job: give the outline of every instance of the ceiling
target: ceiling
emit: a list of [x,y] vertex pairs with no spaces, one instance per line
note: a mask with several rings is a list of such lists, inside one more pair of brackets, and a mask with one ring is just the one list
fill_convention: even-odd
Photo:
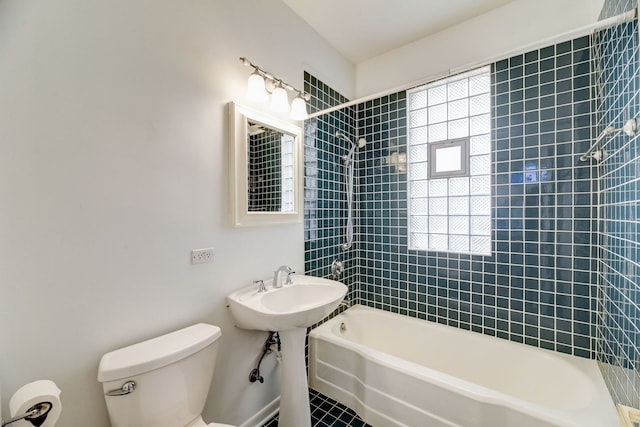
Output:
[[397,0],[393,1],[387,0],[283,0],[290,8],[347,58],[356,64],[447,28],[502,6],[515,0]]

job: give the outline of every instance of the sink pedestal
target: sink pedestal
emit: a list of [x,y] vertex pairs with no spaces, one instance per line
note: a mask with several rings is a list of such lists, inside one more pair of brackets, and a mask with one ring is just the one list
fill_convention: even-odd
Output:
[[279,332],[282,346],[281,377],[281,388],[279,418],[278,427],[311,427],[311,421],[308,383],[305,360],[305,344],[306,328],[298,328]]
[[348,290],[345,285],[337,281],[316,277],[300,275],[291,275],[292,283],[274,288],[272,281],[265,283],[266,291],[260,291],[256,285],[249,286],[227,295],[227,302],[237,326],[244,329],[266,331],[279,331],[282,346],[280,411],[279,420],[279,427],[311,427],[308,382],[305,361],[305,346],[306,328],[320,321],[336,309]]

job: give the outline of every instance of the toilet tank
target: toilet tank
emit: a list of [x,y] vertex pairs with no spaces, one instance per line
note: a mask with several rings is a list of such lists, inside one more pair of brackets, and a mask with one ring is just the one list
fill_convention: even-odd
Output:
[[[103,389],[112,427],[180,427],[188,425],[201,415],[209,389],[217,356],[218,338],[222,335],[219,327],[206,324],[198,324],[174,332],[105,354],[101,359],[98,371],[98,379],[103,385]],[[135,381],[135,388],[131,393],[115,396],[107,396],[108,392],[121,389],[125,382]]]

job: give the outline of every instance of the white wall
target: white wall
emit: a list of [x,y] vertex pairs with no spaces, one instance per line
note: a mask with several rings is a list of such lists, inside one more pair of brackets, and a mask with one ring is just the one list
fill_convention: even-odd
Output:
[[[61,387],[64,410],[58,426],[108,427],[107,414],[96,372],[102,353],[197,322],[209,322],[223,327],[221,351],[205,414],[208,420],[240,424],[278,396],[279,382],[272,357],[266,361],[264,385],[247,381],[267,334],[239,330],[233,327],[225,305],[225,295],[260,278],[267,278],[276,266],[286,264],[303,271],[303,224],[238,230],[228,226],[227,101],[243,101],[248,70],[237,61],[243,55],[301,89],[303,66],[319,71],[349,96],[354,95],[354,66],[332,49],[278,0],[88,0],[0,0],[0,378],[6,419],[9,396],[21,385],[40,378],[51,378]],[[216,247],[214,264],[189,265],[191,248]]]
[[356,97],[363,97],[411,83],[443,76],[450,70],[487,60],[532,43],[596,22],[604,0],[518,0],[504,6],[465,22],[358,64],[356,70]]

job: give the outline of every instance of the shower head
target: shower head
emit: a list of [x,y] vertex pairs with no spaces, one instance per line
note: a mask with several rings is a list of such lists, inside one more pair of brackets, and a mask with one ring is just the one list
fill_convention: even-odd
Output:
[[352,144],[353,144],[352,140],[344,133],[340,131],[337,131],[335,135],[336,138],[339,138]]
[[349,142],[352,146],[356,147],[361,148],[365,146],[367,142],[365,138],[359,138],[357,142],[358,143],[356,143],[345,134],[343,132],[339,131],[335,134],[336,137]]

